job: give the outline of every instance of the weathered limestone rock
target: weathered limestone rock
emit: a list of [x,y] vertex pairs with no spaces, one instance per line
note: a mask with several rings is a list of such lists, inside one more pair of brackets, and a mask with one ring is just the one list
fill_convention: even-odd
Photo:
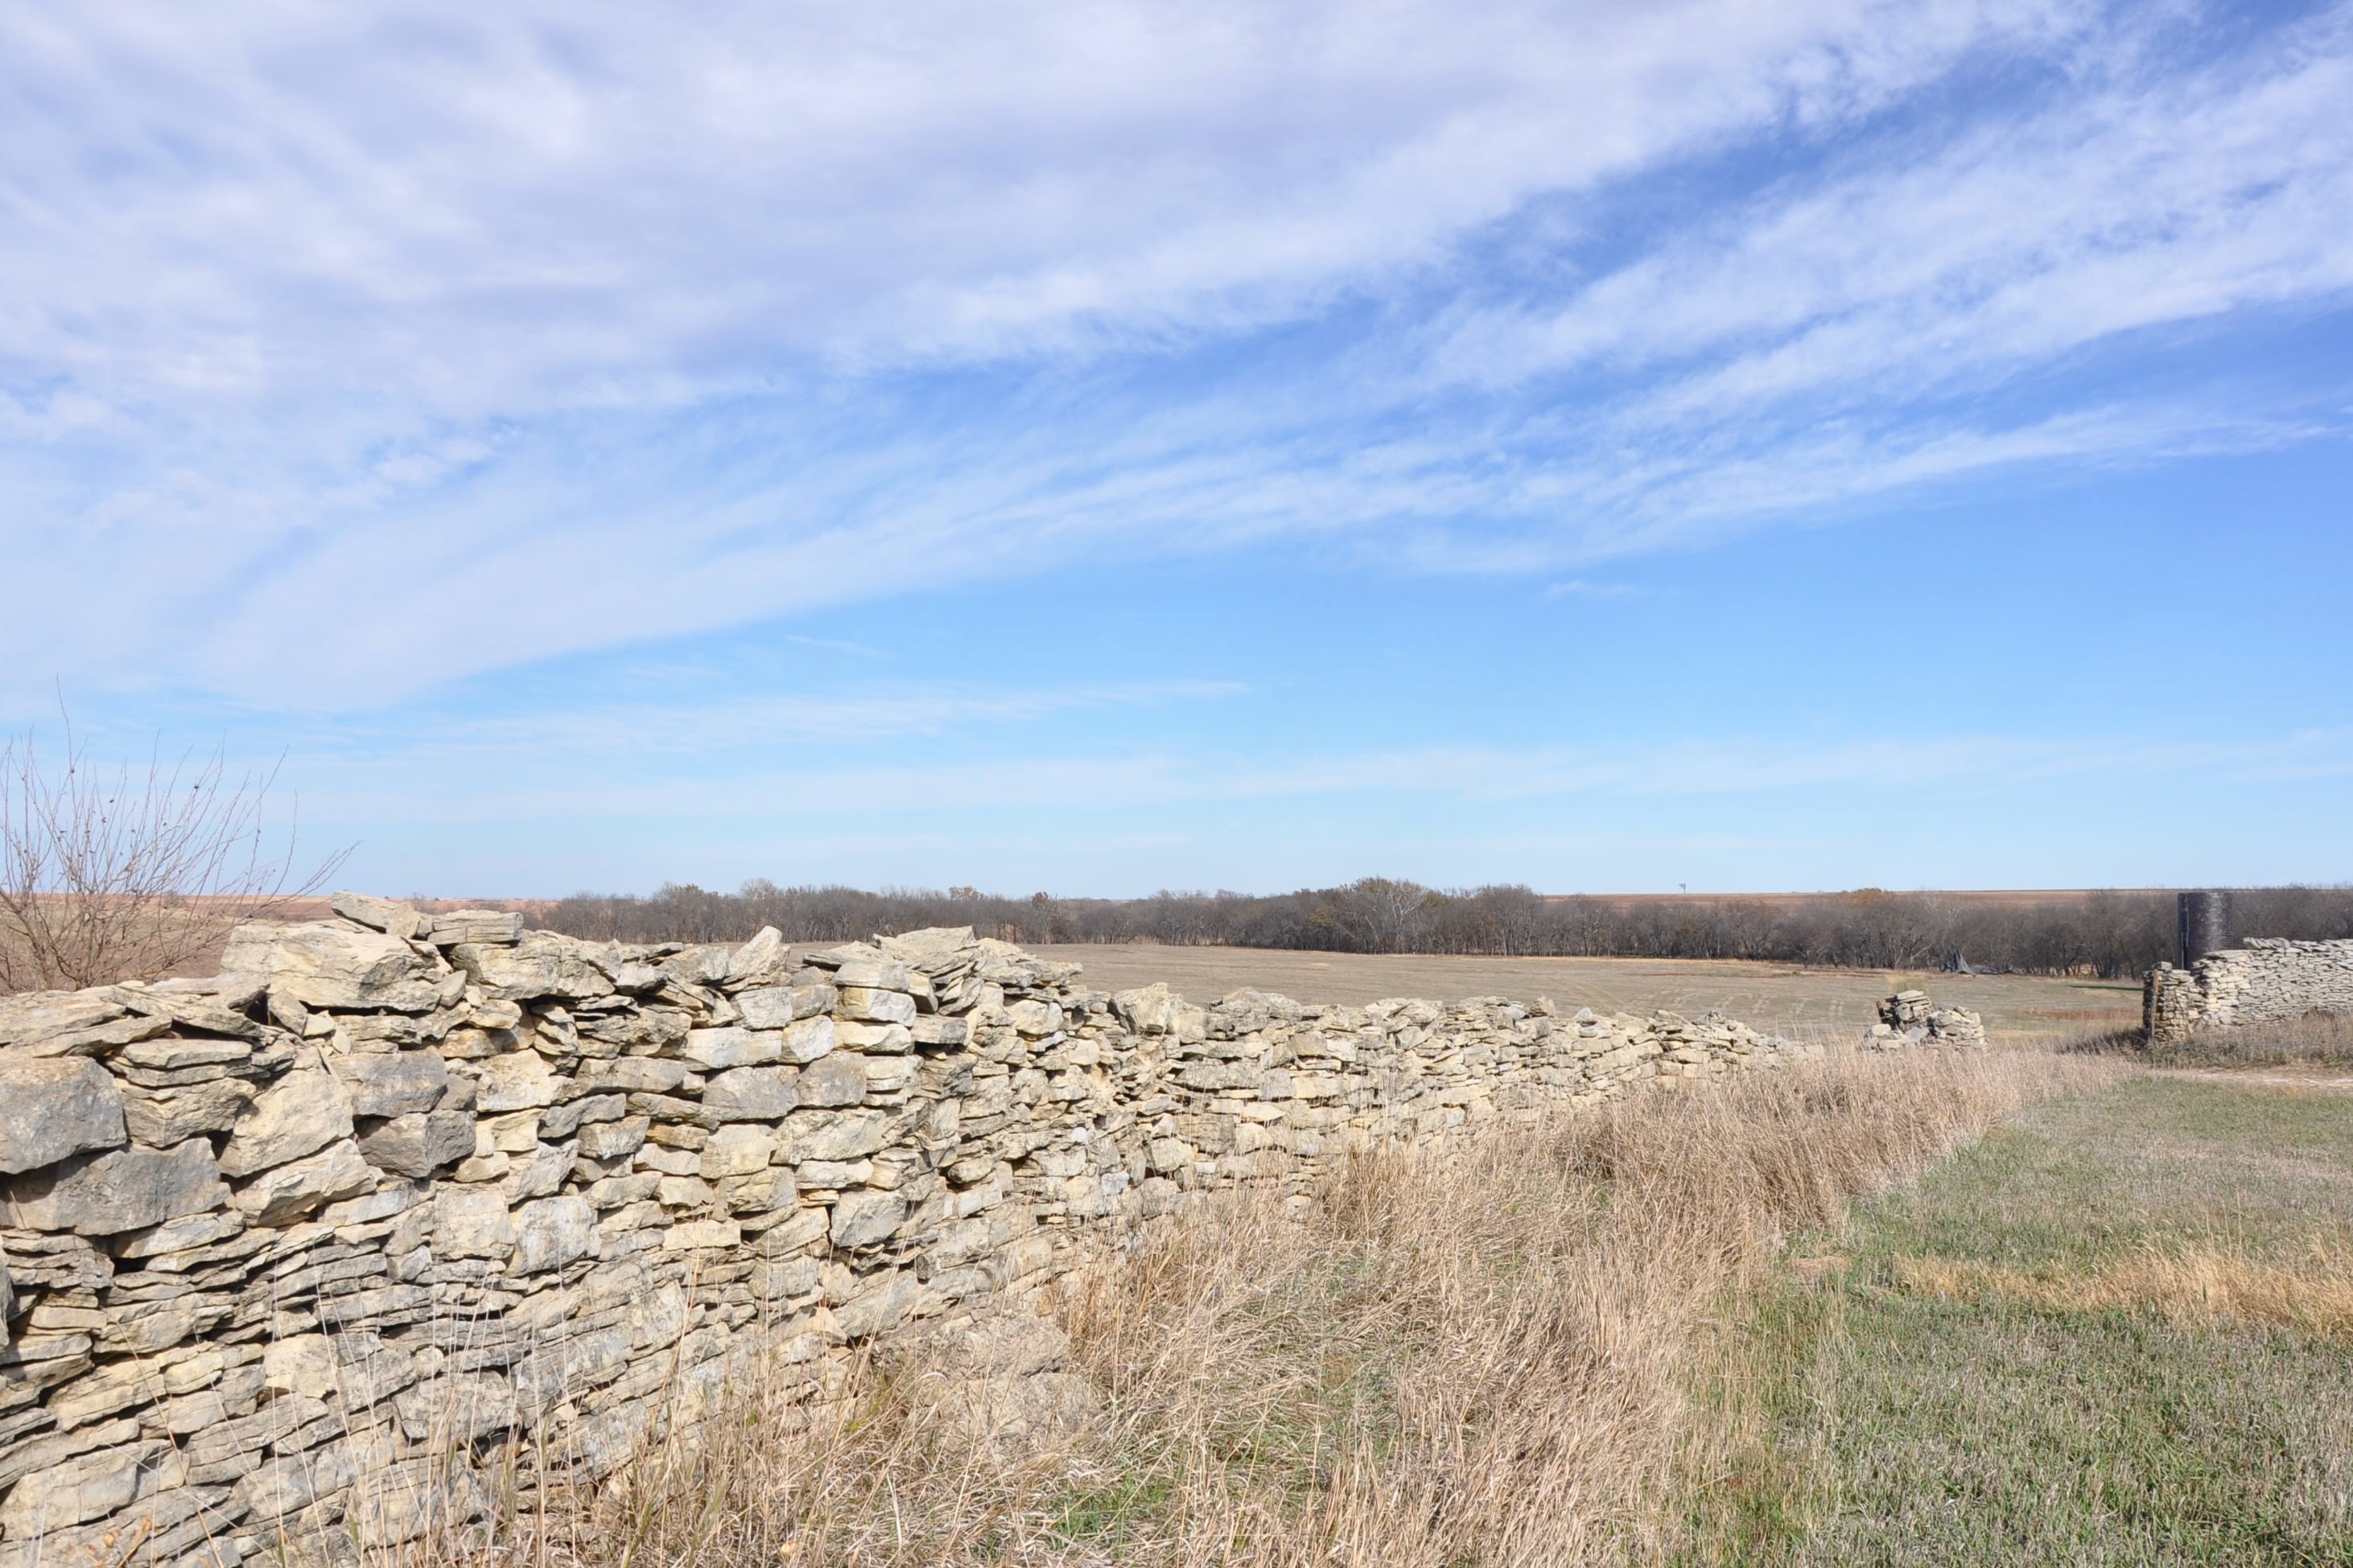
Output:
[[291,1071],[257,1098],[252,1108],[237,1123],[220,1156],[221,1173],[233,1178],[246,1176],[300,1158],[352,1135],[354,1127],[353,1100],[334,1075],[322,1067]]
[[440,1258],[504,1258],[515,1248],[517,1237],[506,1203],[493,1188],[458,1186],[437,1190],[432,1203],[434,1254]]
[[384,1118],[431,1111],[439,1102],[451,1079],[440,1056],[427,1049],[385,1053],[357,1054],[331,1058],[327,1066],[349,1095],[352,1115],[365,1118]]
[[126,1124],[132,1141],[153,1147],[170,1147],[192,1137],[227,1132],[252,1110],[256,1090],[252,1084],[235,1079],[223,1078],[171,1089],[150,1090],[135,1085],[123,1086],[121,1093]]
[[238,1186],[232,1200],[238,1210],[258,1226],[275,1226],[290,1223],[329,1203],[353,1197],[375,1189],[378,1174],[363,1156],[356,1142],[346,1137],[307,1157],[273,1167]]
[[122,1098],[111,1075],[96,1063],[78,1057],[30,1058],[0,1057],[0,1173],[17,1173],[56,1163],[76,1153],[116,1148],[127,1141]]
[[783,1117],[799,1103],[797,1087],[801,1069],[783,1067],[738,1068],[712,1077],[702,1093],[702,1110],[717,1121],[773,1121]]
[[612,995],[617,988],[581,942],[546,933],[531,933],[511,945],[462,942],[450,948],[450,960],[473,979],[483,994],[491,998],[520,1002],[549,998],[580,1000]]
[[867,1075],[859,1058],[846,1055],[831,1055],[801,1070],[797,1102],[813,1107],[853,1107],[862,1102],[868,1091]]
[[239,927],[232,935],[222,962],[226,972],[263,976],[272,995],[289,996],[307,1008],[425,1012],[456,997],[444,978],[406,942],[383,932],[337,921],[287,926],[257,924]]
[[870,1245],[887,1239],[906,1216],[906,1200],[896,1193],[860,1190],[845,1193],[834,1205],[830,1225],[831,1238],[838,1247],[857,1247]]
[[129,1146],[97,1154],[83,1154],[13,1179],[0,1222],[31,1230],[69,1231],[87,1236],[115,1235],[221,1206],[228,1196],[209,1145],[194,1138],[168,1151]]
[[521,1276],[560,1268],[592,1253],[596,1213],[586,1199],[576,1196],[554,1196],[524,1205],[513,1216],[517,1246],[512,1269]]
[[27,993],[0,998],[0,1047],[14,1047],[52,1054],[42,1048],[59,1037],[79,1035],[124,1018],[130,1011],[111,987],[90,991]]

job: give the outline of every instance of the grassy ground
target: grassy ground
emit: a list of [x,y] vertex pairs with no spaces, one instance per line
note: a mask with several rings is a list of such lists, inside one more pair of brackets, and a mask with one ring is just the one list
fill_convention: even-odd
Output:
[[2207,1074],[2138,1078],[2102,1092],[2043,1103],[1910,1186],[1858,1204],[1847,1226],[1805,1238],[1779,1276],[1737,1308],[1703,1365],[1704,1437],[1687,1465],[1692,1531],[1679,1555],[1696,1563],[2337,1564],[2353,1561],[2353,1096]]

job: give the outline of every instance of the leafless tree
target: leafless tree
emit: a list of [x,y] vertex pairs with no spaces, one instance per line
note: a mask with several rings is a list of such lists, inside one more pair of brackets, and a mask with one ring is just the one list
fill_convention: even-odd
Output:
[[0,991],[74,988],[164,975],[219,943],[237,922],[279,913],[289,901],[318,893],[350,854],[346,849],[297,879],[295,821],[290,802],[281,829],[272,810],[278,768],[230,777],[224,748],[167,761],[158,744],[143,765],[100,763],[75,732],[60,701],[59,746],[45,752],[35,726],[0,745]]

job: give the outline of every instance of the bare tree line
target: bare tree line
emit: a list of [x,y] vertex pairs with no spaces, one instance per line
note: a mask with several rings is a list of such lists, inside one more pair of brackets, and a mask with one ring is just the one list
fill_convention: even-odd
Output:
[[[935,925],[965,925],[1022,944],[1146,942],[1364,952],[1746,959],[1843,967],[1914,969],[1955,966],[2027,973],[2132,977],[2175,954],[2175,898],[2170,892],[2106,891],[2004,901],[1869,889],[1796,899],[1545,897],[1520,884],[1440,891],[1409,881],[1372,877],[1344,886],[1274,895],[1165,891],[1145,899],[1007,898],[976,890],[792,887],[754,879],[732,895],[674,883],[648,897],[580,894],[554,905],[544,920],[551,928],[599,941],[733,941],[773,924],[792,942],[833,942]],[[2232,899],[2233,937],[2353,938],[2353,887],[2236,889]]]

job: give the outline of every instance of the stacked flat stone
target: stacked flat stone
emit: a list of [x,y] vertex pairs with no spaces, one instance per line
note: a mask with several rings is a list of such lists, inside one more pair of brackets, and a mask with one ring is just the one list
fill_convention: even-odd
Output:
[[2151,1044],[2178,1043],[2199,1032],[2289,1022],[2317,1013],[2353,1017],[2353,941],[2306,941],[2253,937],[2238,948],[2211,952],[2186,970],[2161,963],[2145,976],[2144,1026]]
[[982,1415],[1008,1408],[989,1377],[1018,1364],[1029,1410],[1057,1360],[1022,1302],[1133,1227],[1212,1189],[1266,1179],[1305,1200],[1347,1155],[1388,1142],[1429,1142],[1481,1123],[1787,1060],[1793,1047],[1717,1016],[1603,1016],[1492,998],[1321,1007],[1248,990],[1202,1007],[1158,985],[1108,995],[1079,986],[1080,969],[950,928],[795,955],[773,930],[740,946],[588,944],[490,910],[439,913],[344,893],[331,921],[240,928],[216,977],[0,999],[0,1565],[352,1562],[492,1508],[488,1474],[527,1494],[546,1465],[575,1479],[606,1475],[670,1422],[691,1419],[752,1367],[819,1389],[860,1342],[919,1333],[966,1344]]
[[1910,988],[1887,997],[1878,1005],[1879,1021],[1865,1030],[1862,1043],[1868,1049],[1889,1050],[1918,1046],[1936,1047],[1983,1047],[1987,1038],[1979,1015],[1958,1007],[1937,1007],[1924,991]]

